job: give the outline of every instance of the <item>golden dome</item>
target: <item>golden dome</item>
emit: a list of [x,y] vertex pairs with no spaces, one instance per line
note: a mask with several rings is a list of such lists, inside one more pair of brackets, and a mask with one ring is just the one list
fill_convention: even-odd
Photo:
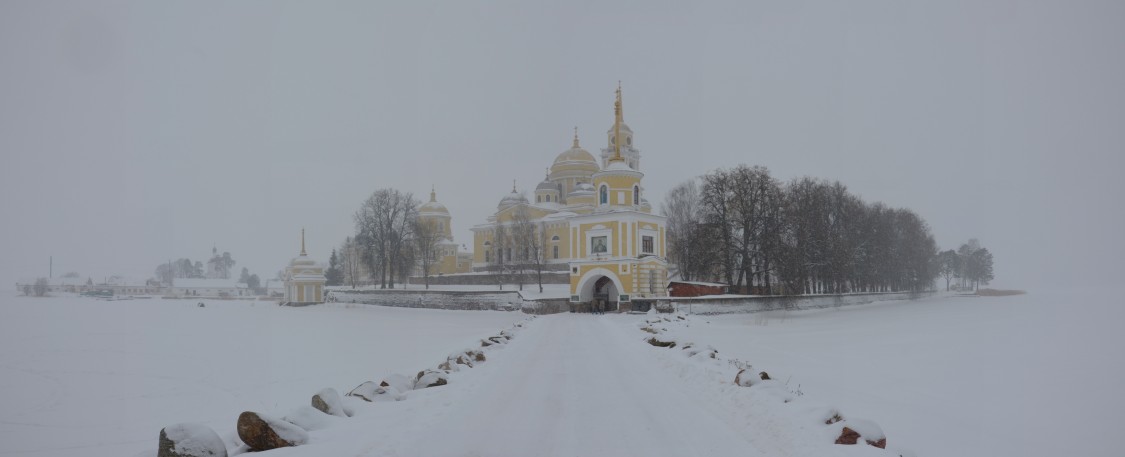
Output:
[[588,175],[598,171],[600,168],[597,161],[593,155],[579,145],[578,137],[576,131],[573,143],[571,148],[560,153],[555,159],[550,171],[552,175],[559,176],[561,172],[570,175]]
[[593,155],[586,150],[578,147],[565,150],[557,156],[554,162],[556,165],[567,162],[588,162],[596,167],[597,163]]

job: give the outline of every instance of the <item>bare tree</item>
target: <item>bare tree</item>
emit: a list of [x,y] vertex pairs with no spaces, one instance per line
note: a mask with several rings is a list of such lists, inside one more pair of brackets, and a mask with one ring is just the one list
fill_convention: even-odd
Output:
[[511,244],[511,236],[508,228],[498,217],[493,227],[492,248],[494,252],[493,260],[489,268],[497,282],[499,290],[503,290],[503,286],[506,281],[509,268],[508,264],[505,259],[505,254],[509,255],[507,259],[510,262]]
[[681,279],[689,281],[702,277],[706,272],[707,259],[708,254],[703,235],[702,210],[697,179],[691,179],[678,185],[668,192],[661,206],[661,211],[667,219],[667,255],[672,263],[676,264]]
[[417,216],[418,203],[410,193],[403,193],[394,189],[381,189],[374,192],[363,204],[354,217],[357,232],[356,239],[362,247],[365,258],[372,274],[382,288],[394,288],[395,272],[408,274],[411,267],[406,261],[412,254],[412,242],[414,222]]
[[47,294],[49,287],[48,279],[40,277],[35,282],[33,289],[35,296],[40,297],[44,296]]
[[701,197],[704,221],[713,229],[715,237],[713,241],[718,249],[716,259],[720,261],[719,268],[723,281],[727,284],[733,284],[734,280],[736,251],[731,228],[734,218],[731,193],[732,189],[731,177],[726,173],[717,171],[704,176]]
[[517,268],[516,277],[520,290],[523,290],[525,279],[525,273],[528,267],[533,267],[537,273],[540,289],[542,293],[541,277],[542,265],[542,257],[540,251],[540,229],[531,219],[530,213],[526,206],[521,205],[514,210],[510,229],[511,233],[512,244],[516,251],[517,259],[513,265]]
[[424,280],[425,288],[429,290],[429,277],[434,262],[437,258],[437,252],[438,244],[444,236],[442,231],[438,229],[437,225],[432,221],[420,218],[416,218],[414,229],[415,254]]
[[340,260],[345,284],[350,284],[353,289],[364,282],[364,279],[370,276],[366,269],[361,246],[351,237],[347,237],[339,250]]

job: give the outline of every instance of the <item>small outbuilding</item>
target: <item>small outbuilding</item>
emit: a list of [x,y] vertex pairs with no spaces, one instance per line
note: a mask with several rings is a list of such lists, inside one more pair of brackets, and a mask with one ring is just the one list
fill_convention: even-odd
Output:
[[712,295],[722,295],[727,293],[728,285],[719,283],[714,283],[687,281],[671,281],[669,284],[669,295],[673,297],[694,297]]
[[305,248],[304,232],[302,228],[301,243],[301,251],[299,256],[293,259],[285,271],[285,305],[304,305],[320,303],[324,303],[324,288],[326,281],[324,273],[324,268],[308,257]]

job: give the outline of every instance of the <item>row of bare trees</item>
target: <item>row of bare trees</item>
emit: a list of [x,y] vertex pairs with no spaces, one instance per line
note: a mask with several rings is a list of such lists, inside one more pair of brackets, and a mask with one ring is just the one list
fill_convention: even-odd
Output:
[[420,202],[410,193],[388,188],[378,190],[365,200],[353,217],[356,230],[355,236],[347,238],[339,251],[339,261],[343,283],[355,287],[366,283],[378,285],[380,289],[394,288],[396,280],[402,284],[418,265],[428,285],[430,272],[437,257],[437,246],[441,239],[441,233],[434,224],[418,217]]
[[937,273],[934,260],[937,249],[926,222],[910,210],[889,208],[880,203],[869,204],[849,192],[844,184],[805,177],[784,184],[772,177],[765,167],[741,165],[732,169],[721,169],[681,184],[671,190],[662,204],[662,211],[667,218],[669,260],[677,265],[682,279],[723,282],[732,286],[732,291],[761,294],[801,294],[922,290],[931,288]]
[[504,284],[515,283],[521,291],[532,276],[538,286],[539,292],[543,292],[543,272],[547,264],[548,254],[545,249],[547,243],[545,222],[534,220],[526,205],[518,205],[512,211],[510,217],[498,217],[492,228],[492,237],[485,249],[485,258],[490,272],[498,287],[502,290]]

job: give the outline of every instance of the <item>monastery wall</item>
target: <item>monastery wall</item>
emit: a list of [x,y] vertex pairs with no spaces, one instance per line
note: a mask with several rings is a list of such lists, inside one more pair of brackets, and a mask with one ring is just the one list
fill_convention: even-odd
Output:
[[657,299],[657,307],[671,306],[677,311],[688,312],[695,314],[716,314],[749,313],[784,309],[795,310],[819,309],[873,303],[881,301],[918,299],[931,296],[937,292],[894,292],[790,296],[725,296],[703,297],[671,297],[664,299]]
[[[496,276],[487,272],[472,273],[437,276],[433,275],[429,277],[429,285],[470,285],[493,286],[497,284]],[[543,284],[568,284],[570,280],[566,264],[544,266],[544,268],[557,269],[561,267],[562,271],[543,271]],[[534,272],[525,273],[525,285],[538,283]],[[425,284],[425,279],[421,276],[411,276],[409,283],[413,285],[420,285]],[[510,284],[514,282],[510,275],[505,275],[504,284]]]

